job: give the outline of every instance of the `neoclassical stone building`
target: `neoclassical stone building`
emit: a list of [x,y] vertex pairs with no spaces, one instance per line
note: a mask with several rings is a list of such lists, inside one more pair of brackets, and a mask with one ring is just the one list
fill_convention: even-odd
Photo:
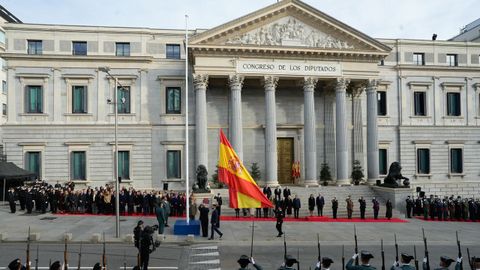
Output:
[[[7,89],[6,97],[7,109],[6,121],[1,127],[1,138],[9,161],[38,173],[42,178],[52,181],[72,180],[90,185],[98,185],[112,181],[114,110],[107,100],[113,97],[115,80],[98,68],[108,66],[111,75],[119,80],[119,169],[124,183],[140,188],[185,189],[185,165],[194,173],[196,165],[205,164],[212,175],[218,158],[218,134],[221,127],[248,168],[253,162],[259,165],[264,183],[271,185],[285,184],[318,185],[321,164],[328,164],[337,184],[349,184],[353,161],[358,160],[364,168],[369,184],[384,177],[391,162],[399,161],[414,185],[439,194],[461,193],[474,195],[479,189],[480,162],[478,158],[480,131],[480,43],[461,41],[375,39],[298,0],[284,0],[207,31],[189,30],[189,114],[185,116],[185,65],[184,30],[27,24],[6,22],[2,24],[6,35],[5,50],[1,55],[5,62]],[[189,119],[189,161],[185,161],[185,118]],[[292,165],[300,163],[300,179],[292,179]]]

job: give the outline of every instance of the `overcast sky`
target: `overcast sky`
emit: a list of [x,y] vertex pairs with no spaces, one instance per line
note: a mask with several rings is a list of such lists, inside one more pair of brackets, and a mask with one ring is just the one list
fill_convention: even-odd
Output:
[[[189,15],[189,28],[211,28],[276,2],[276,0],[102,0],[0,0],[1,4],[21,20],[28,23],[64,24],[85,25],[122,26],[184,29],[184,13]],[[447,39],[458,34],[461,27],[479,18],[480,0],[305,0],[306,3],[375,38],[397,38],[430,39],[433,33],[437,33],[440,40]]]

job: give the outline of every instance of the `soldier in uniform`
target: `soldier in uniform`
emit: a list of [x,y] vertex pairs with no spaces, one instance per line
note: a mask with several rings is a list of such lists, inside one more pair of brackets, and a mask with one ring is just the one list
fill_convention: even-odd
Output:
[[348,219],[351,219],[352,217],[354,204],[350,196],[348,196],[347,200],[346,198],[347,208],[347,213]]
[[374,219],[378,219],[379,210],[380,208],[380,204],[378,200],[374,197],[372,200],[374,213]]
[[55,261],[55,262],[51,264],[49,270],[59,270],[67,268],[65,267],[66,268],[62,267],[62,266],[60,262],[61,261]]
[[275,212],[276,220],[276,228],[278,232],[278,233],[277,237],[281,237],[283,234],[282,226],[283,224],[283,219],[285,215],[284,211],[283,211],[282,207],[279,207],[278,209],[273,212]]
[[14,189],[12,188],[10,188],[7,195],[8,200],[10,208],[11,213],[15,213],[16,211],[16,194]]
[[412,213],[412,209],[414,205],[414,204],[411,198],[409,197],[411,196],[407,196],[406,203],[407,218],[411,218]]
[[324,257],[320,260],[322,261],[317,262],[315,269],[316,270],[329,270],[330,268],[330,266],[333,262],[333,260],[327,257]]
[[[440,259],[440,263],[439,265],[440,267],[433,270],[444,270],[448,269],[452,262],[454,262],[456,261],[446,256],[441,256]],[[455,266],[455,270],[459,270],[462,268],[460,268],[462,260],[462,258],[457,258],[457,262]],[[423,269],[426,270],[427,268],[427,258],[424,258],[423,261]]]
[[291,269],[295,270],[295,268],[293,268],[293,265],[298,262],[295,258],[290,255],[286,255],[284,263],[282,265],[278,270],[286,270]]
[[23,270],[27,269],[21,264],[21,260],[17,258],[18,259],[16,259],[11,262],[10,262],[8,266],[9,270]]
[[359,265],[354,265],[355,260],[358,256],[358,254],[354,254],[352,258],[347,262],[346,266],[346,270],[375,270],[377,269],[369,264],[370,259],[374,258],[372,254],[370,252],[366,251],[361,251],[360,258],[361,264]]
[[260,265],[256,264],[253,258],[254,257],[250,258],[249,257],[245,255],[241,255],[241,257],[236,261],[238,262],[240,266],[239,270],[249,270],[248,266],[251,262],[254,267],[254,268],[258,270],[262,270],[263,269]]
[[363,195],[358,201],[360,205],[360,215],[361,219],[365,219],[366,202],[364,198],[363,199]]
[[333,219],[336,219],[337,217],[338,203],[338,199],[337,201],[336,197],[334,197],[331,202],[332,202],[332,207]]
[[102,270],[102,265],[101,267],[100,263],[97,262],[93,267],[93,269],[91,270]]
[[411,261],[414,257],[405,253],[402,253],[401,256],[401,262],[395,261],[390,270],[415,270],[415,267],[412,267],[410,264]]

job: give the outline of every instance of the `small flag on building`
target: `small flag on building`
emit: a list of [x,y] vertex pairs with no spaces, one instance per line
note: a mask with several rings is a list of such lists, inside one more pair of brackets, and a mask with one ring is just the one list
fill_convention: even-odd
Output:
[[228,185],[229,191],[230,208],[273,208],[272,204],[259,188],[240,160],[221,129],[220,130],[220,144],[219,151],[218,176],[220,181]]

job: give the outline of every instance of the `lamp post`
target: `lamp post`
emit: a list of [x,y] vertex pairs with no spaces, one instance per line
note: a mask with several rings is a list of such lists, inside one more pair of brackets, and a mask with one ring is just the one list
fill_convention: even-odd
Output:
[[118,79],[110,74],[110,67],[100,67],[98,71],[106,72],[107,76],[114,80],[115,82],[114,97],[112,102],[110,99],[109,103],[114,105],[114,162],[113,166],[114,170],[115,194],[115,237],[120,239],[120,230],[119,197],[119,191],[120,187],[118,179],[118,140],[117,136],[118,126],[118,103],[117,96],[118,86],[123,87],[118,83]]

